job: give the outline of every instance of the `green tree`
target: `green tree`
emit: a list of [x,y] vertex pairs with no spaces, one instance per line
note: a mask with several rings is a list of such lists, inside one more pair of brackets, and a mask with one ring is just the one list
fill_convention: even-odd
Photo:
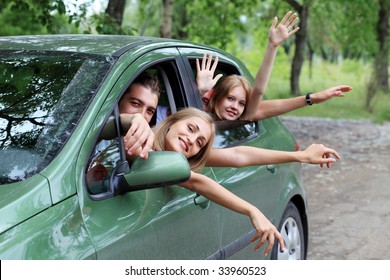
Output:
[[389,57],[389,22],[390,0],[379,0],[378,19],[376,27],[376,31],[379,48],[374,60],[376,65],[375,69],[375,73],[376,81],[380,90],[387,92],[389,92],[389,73],[388,69],[389,65],[388,61]]
[[115,1],[117,0],[110,0],[104,12],[100,12],[89,15],[90,10],[92,5],[96,0],[91,0],[81,4],[77,7],[77,11],[69,15],[69,21],[73,23],[80,29],[82,33],[86,33],[90,34],[92,33],[105,34],[128,35],[136,35],[137,29],[131,26],[129,26],[123,23],[124,13],[125,6],[126,2],[125,0]]
[[[219,47],[224,49],[232,41],[236,39],[235,36],[238,32],[244,32],[248,30],[246,20],[256,14],[258,0],[205,0],[201,1],[175,0],[164,0],[160,1],[152,0],[140,0],[138,8],[140,15],[138,25],[142,25],[146,32],[141,32],[146,35],[168,37],[199,42]],[[143,26],[145,22],[147,27]]]
[[310,5],[312,4],[312,0],[306,0],[301,4],[295,0],[285,0],[292,8],[298,12],[300,20],[299,24],[300,28],[299,32],[296,33],[295,38],[295,52],[292,63],[291,70],[290,84],[292,93],[297,96],[300,95],[299,80],[304,60],[305,47],[307,43],[308,37],[308,31],[307,33]]
[[[256,13],[258,1],[252,0],[205,0],[203,1],[195,1],[190,4],[186,3],[187,13],[187,18],[186,25],[182,27],[181,33],[188,34],[188,39],[194,41],[216,46],[225,49],[228,44],[233,40],[236,40],[235,35],[238,32],[246,32],[248,27],[245,23],[248,17],[253,17]],[[184,5],[183,1],[179,1]]]
[[172,26],[173,16],[174,4],[174,0],[162,0],[162,6],[163,8],[160,27],[160,37],[165,38],[172,38]]
[[[63,0],[14,0],[8,1],[4,0],[0,0],[0,15],[3,19],[1,20],[4,22],[4,17],[8,20],[13,19],[10,21],[14,24],[11,27],[9,22],[1,27],[0,35],[32,34],[41,33],[55,33],[54,29],[57,25],[58,15],[66,15],[66,7]],[[15,34],[8,34],[11,32],[18,32]]]
[[377,15],[375,11],[376,7],[375,1],[354,0],[349,3],[349,5],[345,5],[345,1],[341,0],[321,1],[316,0],[312,3],[310,16],[308,24],[309,40],[314,52],[325,60],[332,62],[337,62],[339,57],[355,59],[359,59],[374,53],[376,48],[374,28]]
[[369,112],[373,112],[373,104],[376,97],[379,91],[389,92],[389,73],[388,69],[389,65],[389,20],[390,0],[379,0],[377,11],[378,13],[376,26],[375,30],[376,32],[377,44],[378,46],[377,51],[374,55],[373,64],[373,69],[370,80],[367,85],[366,92],[366,100],[365,107]]
[[[388,90],[388,62],[389,52],[388,48],[389,0],[379,0],[369,1],[359,0],[349,1],[347,6],[344,0],[331,0],[327,1],[311,0],[297,1],[299,0],[283,0],[297,11],[300,17],[300,31],[296,34],[295,41],[295,52],[291,68],[290,84],[293,95],[300,95],[299,84],[299,79],[303,63],[306,58],[309,60],[310,66],[314,56],[316,55],[330,62],[338,63],[340,58],[349,59],[365,59],[371,60],[376,57],[379,58],[375,61],[374,68],[374,73],[371,83],[381,85],[381,89]],[[274,5],[279,2],[274,0]]]
[[109,0],[106,10],[106,13],[112,17],[119,26],[123,25],[122,24],[123,19],[126,0]]

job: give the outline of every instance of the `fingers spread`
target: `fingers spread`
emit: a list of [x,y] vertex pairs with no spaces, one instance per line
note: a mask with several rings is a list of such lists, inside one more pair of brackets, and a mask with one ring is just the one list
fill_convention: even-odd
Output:
[[[297,23],[299,19],[297,18],[296,18],[286,26],[287,30],[289,30],[293,28],[296,23]],[[292,34],[293,34],[293,32],[289,33]],[[295,13],[294,16],[296,16]]]
[[206,65],[206,55],[207,57],[206,53],[203,54],[202,63],[202,69],[205,69]]
[[218,64],[218,60],[219,61],[218,57],[216,57],[214,62],[211,68],[211,71],[214,73]]
[[212,58],[212,54],[211,51],[206,62],[206,69],[209,70],[211,66]]
[[274,17],[273,24],[272,22],[271,29],[275,29],[277,24],[278,18],[276,17]]
[[215,83],[224,75],[222,74],[218,74],[213,80]]
[[280,23],[281,24],[285,25],[288,20],[288,19],[290,16],[292,12],[290,11],[288,11],[283,18]]

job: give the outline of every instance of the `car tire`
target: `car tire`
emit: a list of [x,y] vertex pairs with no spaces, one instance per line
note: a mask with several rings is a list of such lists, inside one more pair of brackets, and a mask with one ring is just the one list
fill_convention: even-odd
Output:
[[285,250],[283,253],[280,249],[280,245],[277,241],[271,253],[271,260],[300,260],[305,258],[305,247],[303,226],[300,214],[295,204],[290,201],[287,205],[283,214],[278,230],[282,235],[285,245]]

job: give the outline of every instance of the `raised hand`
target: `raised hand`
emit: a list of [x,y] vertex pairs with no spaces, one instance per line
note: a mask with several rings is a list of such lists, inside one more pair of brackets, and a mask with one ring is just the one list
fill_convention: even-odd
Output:
[[199,59],[196,59],[197,76],[196,79],[198,88],[201,94],[202,95],[206,93],[211,89],[212,89],[219,79],[223,76],[222,74],[218,74],[218,75],[214,77],[215,70],[217,66],[218,62],[218,57],[216,57],[214,63],[212,63],[212,53],[209,54],[208,59],[206,53],[204,53],[203,58],[201,63],[200,65]]
[[277,24],[278,19],[279,18],[275,17],[272,25],[270,29],[269,28],[269,33],[268,38],[273,47],[277,47],[286,40],[292,35],[296,33],[299,29],[299,27],[294,28],[294,25],[298,22],[298,18],[296,13],[293,13],[290,11],[286,13],[286,14],[278,25]]

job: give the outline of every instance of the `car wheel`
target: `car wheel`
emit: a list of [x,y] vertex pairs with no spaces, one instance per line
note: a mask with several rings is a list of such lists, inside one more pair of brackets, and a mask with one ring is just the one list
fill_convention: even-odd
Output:
[[300,214],[296,206],[290,201],[287,205],[282,217],[279,227],[279,231],[282,235],[285,244],[285,248],[284,252],[281,251],[279,243],[277,242],[274,247],[271,254],[271,259],[276,260],[300,260],[304,258],[305,246],[304,238],[303,227],[301,219]]

